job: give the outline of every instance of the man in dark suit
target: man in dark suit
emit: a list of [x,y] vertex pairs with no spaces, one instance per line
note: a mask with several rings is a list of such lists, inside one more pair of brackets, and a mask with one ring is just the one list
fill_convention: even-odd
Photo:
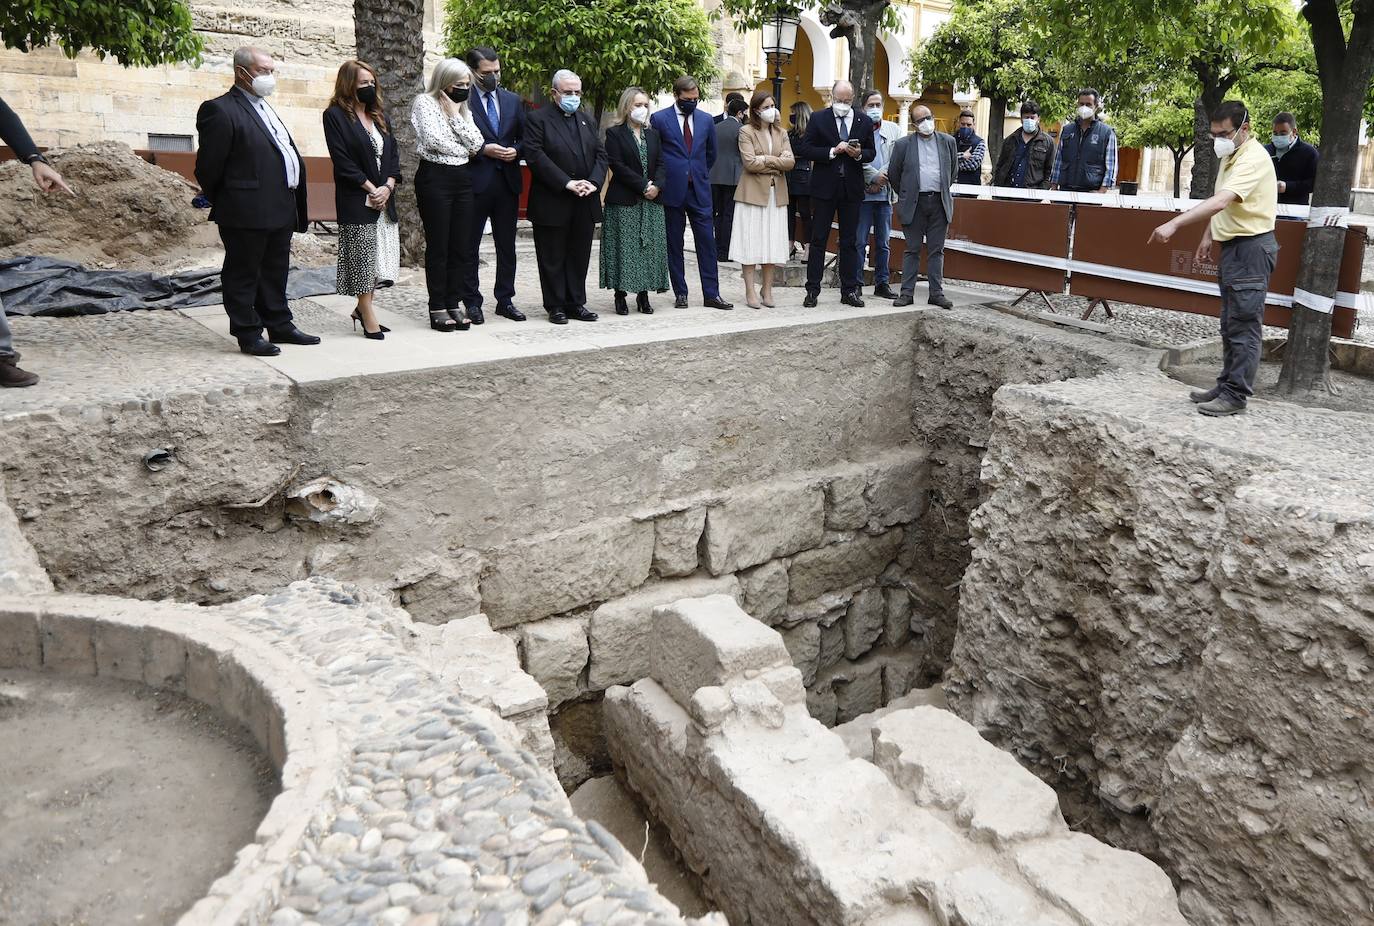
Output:
[[728,261],[735,203],[734,197],[742,172],[742,164],[739,149],[739,137],[744,115],[748,110],[748,103],[741,99],[729,99],[726,118],[716,123],[715,130],[716,159],[710,170],[714,222],[713,229],[718,261]]
[[1282,112],[1274,117],[1272,141],[1264,146],[1273,161],[1278,182],[1278,200],[1279,204],[1304,205],[1309,204],[1320,159],[1320,154],[1317,148],[1298,137],[1295,118],[1292,113]]
[[691,222],[705,306],[732,310],[733,305],[720,298],[716,247],[714,239],[710,171],[716,159],[714,124],[710,116],[696,109],[701,96],[697,82],[691,76],[681,76],[673,84],[675,105],[652,114],[651,124],[662,137],[665,184],[659,200],[665,208],[669,270],[677,308],[686,308],[688,299],[683,247],[686,223]]
[[937,131],[930,108],[918,104],[911,115],[917,132],[899,140],[894,147],[889,172],[889,185],[897,198],[896,213],[903,230],[905,241],[900,295],[893,305],[899,307],[912,304],[915,284],[918,276],[920,252],[923,241],[927,249],[928,303],[952,310],[953,304],[943,293],[943,262],[946,234],[953,215],[954,203],[950,189],[959,169],[957,143],[953,136]]
[[279,355],[278,344],[314,345],[321,339],[298,330],[285,300],[292,233],[308,228],[305,166],[286,127],[264,99],[275,90],[275,61],[263,50],[246,46],[234,52],[234,85],[228,93],[202,104],[196,117],[199,140],[195,171],[201,190],[211,203],[210,219],[218,224],[225,255],[221,276],[224,305],[241,351],[258,356]]
[[552,324],[566,325],[569,318],[589,322],[598,320],[597,314],[587,310],[585,286],[596,225],[602,217],[600,190],[607,175],[607,156],[594,122],[581,108],[581,78],[562,68],[553,75],[550,97],[552,103],[532,112],[527,119],[524,149],[533,180],[527,215],[534,229],[534,239],[544,307]]
[[874,160],[876,153],[873,121],[864,114],[853,112],[855,90],[849,81],[837,81],[831,91],[832,105],[813,114],[794,152],[797,158],[814,162],[811,177],[812,231],[804,307],[817,306],[826,259],[826,247],[833,219],[838,215],[839,233],[838,264],[843,304],[863,308],[856,242],[860,206],[865,196],[863,165]]
[[467,316],[473,324],[482,324],[484,319],[478,269],[481,239],[485,224],[490,220],[496,255],[496,277],[494,291],[497,315],[523,322],[526,317],[514,305],[516,262],[516,231],[519,200],[523,183],[519,161],[522,157],[526,117],[520,96],[500,87],[500,58],[492,48],[478,46],[467,52],[466,61],[473,73],[474,93],[468,104],[474,120],[486,142],[480,153],[470,161],[469,171],[474,195],[470,249],[465,267],[464,298]]

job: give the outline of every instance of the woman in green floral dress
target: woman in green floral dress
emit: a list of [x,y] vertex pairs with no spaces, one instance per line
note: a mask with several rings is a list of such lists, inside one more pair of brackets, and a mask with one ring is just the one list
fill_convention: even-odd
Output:
[[664,176],[659,133],[649,125],[649,98],[641,88],[631,87],[621,95],[616,123],[606,131],[605,145],[612,176],[606,195],[600,256],[600,287],[615,291],[615,309],[618,315],[628,315],[627,293],[636,292],[638,312],[652,314],[647,291],[665,292],[669,285],[664,208],[657,202]]

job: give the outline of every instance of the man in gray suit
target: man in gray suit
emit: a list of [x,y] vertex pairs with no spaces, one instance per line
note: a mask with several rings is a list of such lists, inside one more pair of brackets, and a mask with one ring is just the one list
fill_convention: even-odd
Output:
[[742,172],[742,164],[739,151],[739,135],[748,105],[740,95],[728,100],[726,117],[715,124],[716,159],[709,174],[712,193],[714,232],[718,261],[727,261],[733,225],[734,197]]
[[928,303],[950,310],[954,304],[943,294],[943,265],[945,237],[954,209],[951,186],[956,169],[957,148],[954,136],[936,131],[931,111],[926,106],[917,105],[911,113],[917,132],[899,140],[894,147],[888,179],[893,193],[897,198],[896,214],[905,235],[901,290],[894,306],[912,305],[922,241],[927,249]]

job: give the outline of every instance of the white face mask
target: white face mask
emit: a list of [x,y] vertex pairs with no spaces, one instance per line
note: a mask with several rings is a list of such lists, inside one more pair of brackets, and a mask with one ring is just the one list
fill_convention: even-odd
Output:
[[774,107],[759,111],[759,116],[762,121],[767,124],[773,124],[777,122],[779,117],[779,111]]
[[630,115],[631,120],[640,125],[646,125],[649,115],[649,107],[642,105],[632,108]]
[[881,123],[883,116],[883,112],[881,107],[870,107],[865,111],[866,113],[874,123]]
[[1236,142],[1229,138],[1213,138],[1214,153],[1220,159],[1224,159],[1233,154],[1236,149]]
[[1038,131],[1038,119],[1034,118],[1024,118],[1022,121],[1023,131],[1028,134],[1032,134]]
[[852,108],[851,103],[837,102],[832,105],[833,111],[838,118],[844,118],[850,115]]
[[262,74],[254,77],[251,82],[251,88],[253,93],[259,97],[268,97],[274,92],[276,85],[276,79],[274,75],[270,74]]
[[1076,114],[1079,119],[1086,120],[1093,118],[1095,114],[1095,110],[1093,107],[1086,105],[1081,105],[1076,109]]
[[917,122],[916,128],[919,133],[926,136],[930,136],[934,133],[935,129],[933,118],[927,117]]

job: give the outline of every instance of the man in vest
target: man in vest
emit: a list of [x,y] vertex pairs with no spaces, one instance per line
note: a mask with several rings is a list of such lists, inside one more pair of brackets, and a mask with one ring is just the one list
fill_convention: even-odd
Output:
[[1278,191],[1272,159],[1253,134],[1245,105],[1235,100],[1223,102],[1211,116],[1211,136],[1220,167],[1214,196],[1154,229],[1148,242],[1168,243],[1181,228],[1194,223],[1208,222],[1194,256],[1198,263],[1212,263],[1214,243],[1221,245],[1218,279],[1221,301],[1220,323],[1223,345],[1223,366],[1214,389],[1191,391],[1190,398],[1204,415],[1216,417],[1243,413],[1253,390],[1261,358],[1263,317],[1270,276],[1279,250],[1274,236]]
[[1099,119],[1100,96],[1096,90],[1086,87],[1078,93],[1077,122],[1061,127],[1051,179],[1051,190],[1061,190],[1069,192],[1105,192],[1115,185],[1117,170],[1117,140],[1113,129]]

